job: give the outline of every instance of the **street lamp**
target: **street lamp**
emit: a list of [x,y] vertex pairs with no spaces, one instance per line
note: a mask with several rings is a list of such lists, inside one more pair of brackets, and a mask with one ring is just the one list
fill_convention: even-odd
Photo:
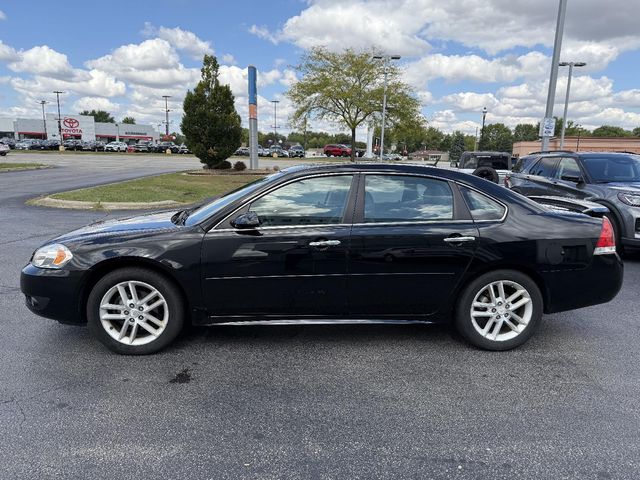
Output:
[[573,69],[575,67],[582,67],[586,66],[586,62],[561,62],[557,65],[564,67],[565,66],[569,66],[569,71],[567,83],[566,92],[564,111],[561,133],[560,149],[562,150],[564,147],[565,134],[565,130],[567,122],[567,115],[569,99],[571,82]]
[[280,102],[277,100],[271,100],[271,104],[272,102],[274,106],[274,123],[273,127],[274,131],[274,142],[277,141],[277,131],[278,127],[277,122],[277,104]]
[[46,140],[47,136],[46,119],[45,116],[45,105],[50,102],[48,102],[44,100],[42,100],[38,102],[41,106],[42,108],[42,115],[44,131],[44,137]]
[[484,147],[484,144],[483,144],[485,128],[486,117],[488,110],[486,107],[483,107],[482,114],[482,124],[479,143],[479,148]]
[[166,135],[168,138],[169,134],[169,115],[168,102],[168,98],[172,97],[168,95],[164,95],[161,97],[165,99],[165,108],[166,120],[165,118],[166,124]]
[[383,98],[382,121],[381,129],[380,146],[380,150],[379,154],[381,161],[383,157],[385,125],[386,107],[387,81],[390,60],[398,60],[402,57],[398,55],[377,55],[372,57],[374,60],[383,60],[384,85],[383,90]]
[[578,137],[576,147],[576,152],[580,151],[579,150],[581,135],[582,130],[582,126],[581,124],[577,124],[576,127],[578,131]]
[[117,127],[116,141],[119,142],[119,124],[117,123],[115,123],[116,129]]
[[57,98],[58,121],[58,126],[59,136],[60,146],[62,147],[63,138],[62,137],[61,122],[60,103],[59,96],[60,94],[64,94],[66,92],[60,91],[55,91],[52,93],[55,93]]

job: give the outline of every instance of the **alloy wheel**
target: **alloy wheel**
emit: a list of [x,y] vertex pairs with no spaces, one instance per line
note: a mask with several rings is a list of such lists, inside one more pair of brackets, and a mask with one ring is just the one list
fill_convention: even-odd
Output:
[[107,291],[100,302],[99,316],[102,327],[115,340],[126,345],[144,345],[154,341],[164,332],[169,320],[169,310],[167,302],[161,293],[156,288],[146,283],[132,280],[118,283]]
[[521,285],[513,281],[499,280],[490,283],[481,288],[475,296],[470,309],[470,315],[474,329],[483,337],[489,340],[501,342],[513,339],[522,333],[532,319],[533,311],[533,303],[530,293]]

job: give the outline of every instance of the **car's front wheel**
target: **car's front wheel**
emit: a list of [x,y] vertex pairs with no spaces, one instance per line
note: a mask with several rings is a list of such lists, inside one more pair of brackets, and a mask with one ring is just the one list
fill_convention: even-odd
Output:
[[149,354],[159,351],[173,341],[182,329],[185,316],[184,301],[178,288],[166,277],[154,271],[142,268],[124,268],[110,272],[98,281],[90,293],[87,302],[87,315],[89,328],[95,337],[106,346],[117,353],[135,355]]
[[543,301],[539,288],[531,278],[521,272],[510,270],[499,270],[482,275],[468,284],[458,301],[455,316],[455,325],[460,334],[470,343],[480,348],[488,350],[508,350],[524,344],[533,334],[540,324],[543,311]]

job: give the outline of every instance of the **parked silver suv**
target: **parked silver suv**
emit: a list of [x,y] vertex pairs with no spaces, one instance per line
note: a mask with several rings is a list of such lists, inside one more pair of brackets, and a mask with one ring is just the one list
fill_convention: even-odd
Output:
[[527,196],[556,196],[590,200],[605,206],[611,211],[607,214],[614,228],[618,246],[630,248],[640,248],[640,155],[628,153],[553,151],[544,153],[538,152],[521,158],[505,180],[505,186]]

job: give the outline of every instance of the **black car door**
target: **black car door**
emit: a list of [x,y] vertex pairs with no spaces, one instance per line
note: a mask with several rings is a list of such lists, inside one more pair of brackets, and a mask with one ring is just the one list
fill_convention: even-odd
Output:
[[349,314],[356,316],[428,315],[435,312],[446,302],[473,258],[478,232],[456,186],[444,180],[421,176],[368,173],[361,176],[349,257],[348,296]]
[[558,157],[542,157],[530,168],[528,172],[523,175],[524,179],[517,187],[518,192],[526,196],[535,195],[554,195],[555,187],[553,182],[555,181],[554,177],[559,159]]
[[[207,233],[203,242],[202,257],[203,294],[211,316],[299,316],[303,315],[324,316],[345,314],[347,253],[349,246],[352,210],[346,206],[353,201],[351,192],[354,174],[313,176],[299,179],[277,187],[246,204],[218,226]],[[250,211],[257,214],[261,223],[256,229],[234,229],[229,222],[239,214]]]

